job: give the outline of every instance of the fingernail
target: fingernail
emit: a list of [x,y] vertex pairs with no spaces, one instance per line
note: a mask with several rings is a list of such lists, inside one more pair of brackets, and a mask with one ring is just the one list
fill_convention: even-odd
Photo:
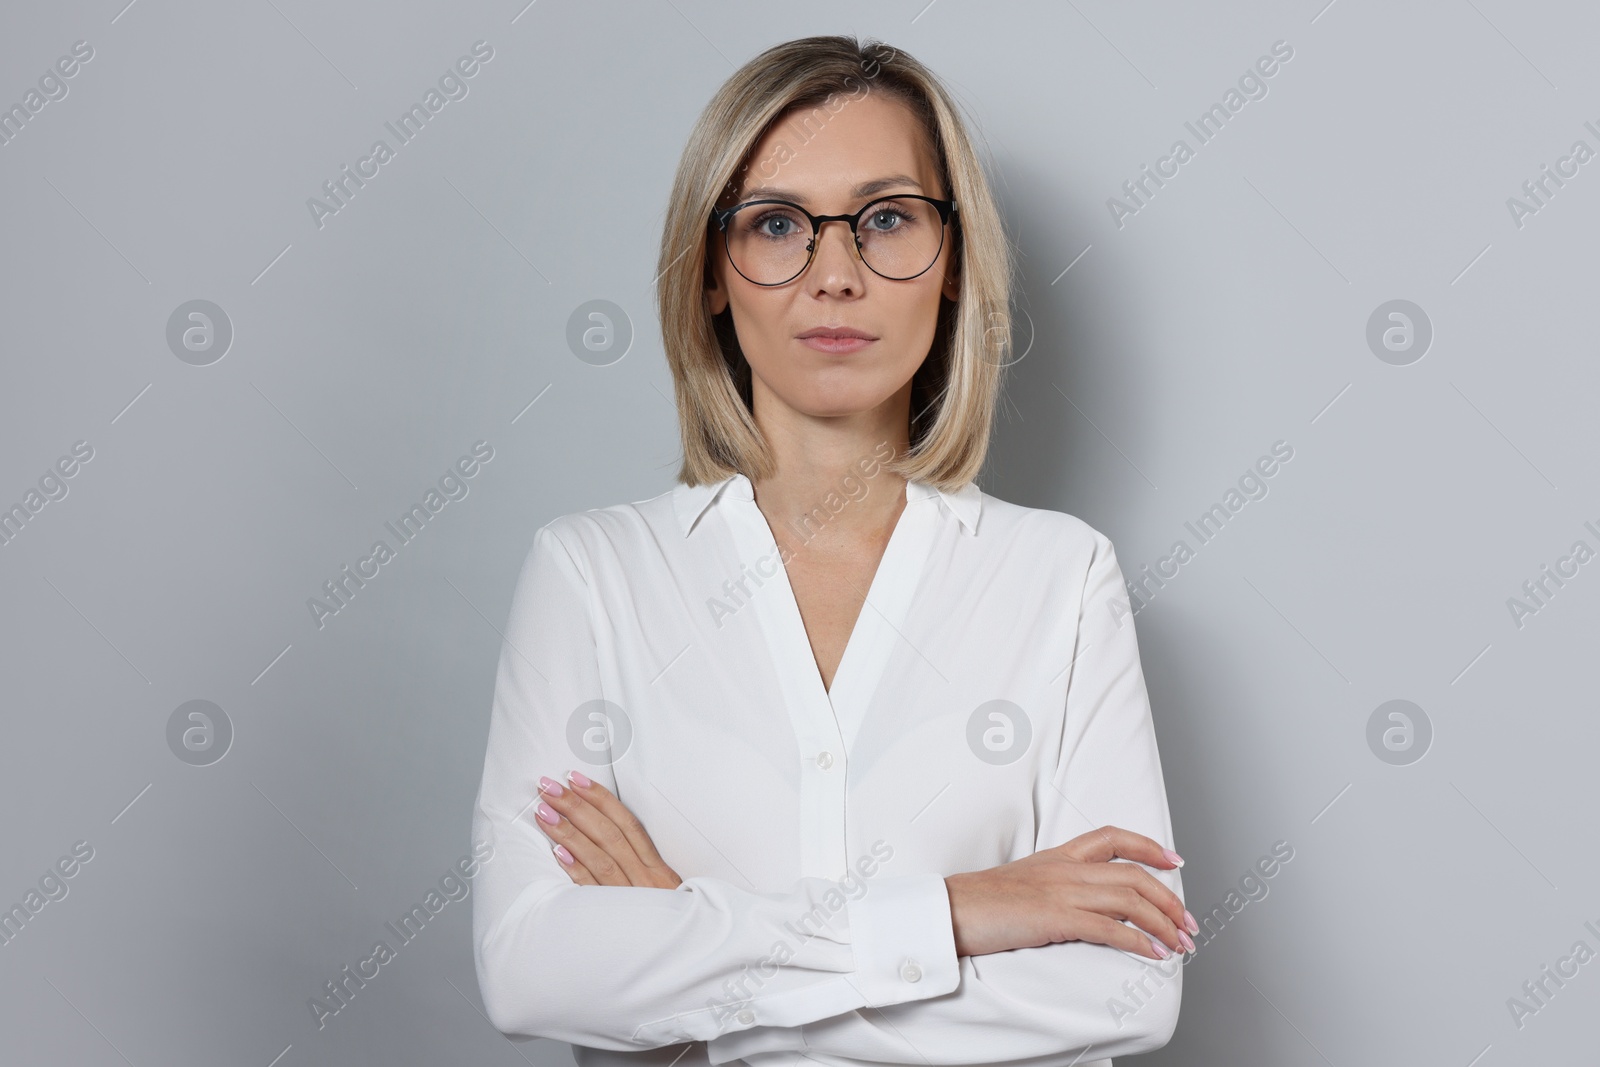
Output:
[[581,788],[587,787],[592,784],[591,780],[576,770],[570,770],[567,776],[569,781],[574,785]]
[[559,844],[554,845],[552,850],[562,864],[570,866],[575,860],[571,853],[563,845]]
[[1171,953],[1166,947],[1154,938],[1150,938],[1150,942],[1154,950],[1161,959],[1165,959],[1169,957]]
[[1192,914],[1186,909],[1184,913],[1189,933],[1199,933],[1199,926]]
[[1183,858],[1171,849],[1163,848],[1163,853],[1166,859],[1177,867],[1181,867],[1185,864]]
[[553,809],[548,806],[545,802],[541,801],[537,806],[536,811],[539,818],[543,821],[550,825],[557,825],[561,820],[561,816]]
[[1180,940],[1184,945],[1188,952],[1193,953],[1197,951],[1196,946],[1187,932],[1180,931],[1179,936]]
[[541,792],[546,792],[553,796],[559,796],[563,794],[564,790],[563,786],[559,783],[547,776],[541,776],[539,780],[539,788]]

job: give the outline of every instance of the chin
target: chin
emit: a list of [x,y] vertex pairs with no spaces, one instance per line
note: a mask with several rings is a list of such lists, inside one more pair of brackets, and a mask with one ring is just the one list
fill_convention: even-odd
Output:
[[875,383],[856,383],[816,384],[793,391],[782,398],[790,407],[808,416],[822,418],[854,415],[872,411],[894,396],[904,384],[903,382]]

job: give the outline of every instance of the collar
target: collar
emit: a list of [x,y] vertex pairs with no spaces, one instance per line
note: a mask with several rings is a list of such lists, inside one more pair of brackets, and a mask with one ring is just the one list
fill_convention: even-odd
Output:
[[[673,491],[673,508],[685,537],[689,536],[702,515],[724,492],[753,503],[753,486],[743,473],[736,473],[720,481],[691,486],[679,482]],[[954,492],[946,492],[922,481],[913,479],[907,482],[907,503],[932,496],[940,499],[969,535],[976,535],[981,507],[981,491],[975,482],[970,481]]]

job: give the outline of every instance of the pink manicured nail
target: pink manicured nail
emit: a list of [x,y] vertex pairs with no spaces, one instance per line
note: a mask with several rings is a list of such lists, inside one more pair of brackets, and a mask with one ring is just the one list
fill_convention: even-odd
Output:
[[1180,931],[1180,940],[1184,945],[1188,952],[1193,953],[1197,951],[1195,944],[1187,932]]
[[1168,861],[1181,868],[1184,864],[1184,860],[1180,855],[1170,849],[1163,848],[1163,854]]
[[543,821],[552,826],[558,824],[561,820],[561,816],[553,809],[548,806],[545,802],[541,801],[537,806],[536,811],[539,818]]
[[1169,957],[1171,953],[1163,944],[1151,937],[1150,941],[1154,950],[1161,959],[1165,959]]
[[539,787],[541,792],[546,792],[553,796],[559,796],[563,794],[564,788],[561,784],[552,779],[547,776],[541,776],[539,780]]
[[574,785],[580,788],[585,788],[592,784],[591,780],[576,770],[570,770],[568,773],[568,780]]
[[573,864],[575,860],[571,853],[561,844],[555,844],[552,850],[557,857],[559,861],[568,866]]
[[1199,931],[1199,925],[1191,913],[1186,909],[1184,913],[1188,929],[1188,932],[1197,934]]

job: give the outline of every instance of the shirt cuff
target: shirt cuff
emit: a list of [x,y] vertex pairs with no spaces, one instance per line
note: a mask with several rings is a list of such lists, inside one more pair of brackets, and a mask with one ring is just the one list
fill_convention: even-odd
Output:
[[866,894],[846,904],[855,966],[851,981],[865,997],[865,1006],[880,1006],[941,995],[957,988],[960,978],[959,958],[956,954],[948,891],[942,875],[931,873],[869,880]]
[[[796,1051],[804,1049],[803,1025],[867,1007],[880,1007],[944,995],[955,990],[960,984],[960,960],[956,954],[947,887],[941,874],[922,874],[872,879],[864,896],[847,901],[846,908],[855,970],[818,989],[796,991],[781,998],[785,1010],[776,1011],[778,997],[768,1001],[760,1011],[741,1013],[740,1028],[720,1034],[707,1042],[708,1059],[715,1065],[763,1052]],[[798,1021],[774,1024],[771,1020],[785,1015]]]

